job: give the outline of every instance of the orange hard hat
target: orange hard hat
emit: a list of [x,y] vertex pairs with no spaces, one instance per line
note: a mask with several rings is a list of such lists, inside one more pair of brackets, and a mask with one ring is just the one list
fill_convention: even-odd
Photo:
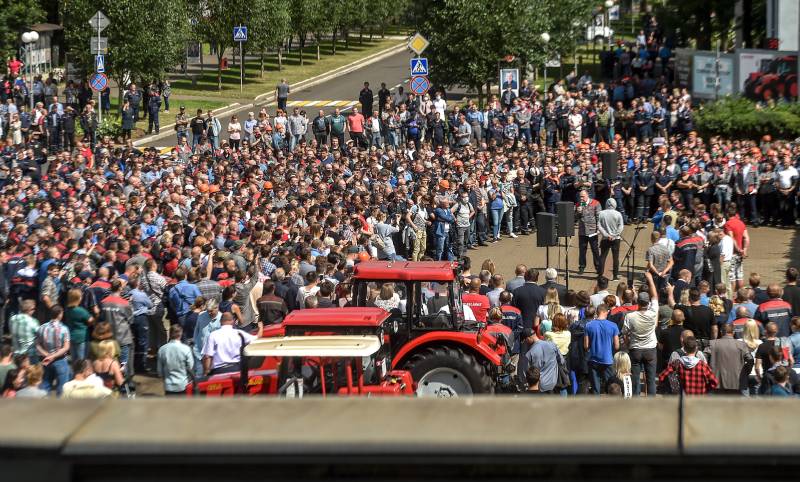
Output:
[[263,186],[265,190],[266,189],[272,189],[273,187],[273,183],[272,185],[271,181],[265,181]]
[[453,162],[453,166],[456,167],[463,166],[463,162],[459,160],[457,160]]
[[439,181],[439,186],[445,189],[449,189],[450,188],[450,184],[448,180],[444,179]]
[[370,260],[371,256],[365,251],[361,251],[358,255],[359,261],[366,261]]

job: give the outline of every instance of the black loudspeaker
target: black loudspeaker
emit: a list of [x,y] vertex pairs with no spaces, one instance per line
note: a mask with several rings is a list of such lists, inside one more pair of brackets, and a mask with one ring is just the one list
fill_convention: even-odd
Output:
[[567,201],[564,201],[556,203],[557,213],[558,229],[557,231],[558,237],[570,237],[574,236],[575,220],[574,216],[575,212],[575,205],[572,203]]
[[556,227],[556,215],[548,213],[540,212],[536,214],[537,234],[537,247],[557,246],[558,241]]
[[600,160],[602,164],[602,172],[604,180],[615,180],[617,176],[618,172],[618,156],[616,152],[611,151],[609,152],[602,152],[599,154]]

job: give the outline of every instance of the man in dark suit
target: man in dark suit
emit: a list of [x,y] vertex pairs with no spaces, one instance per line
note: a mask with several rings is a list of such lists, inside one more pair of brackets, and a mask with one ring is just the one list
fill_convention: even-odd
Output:
[[372,90],[370,89],[369,82],[364,82],[364,86],[359,95],[359,101],[361,105],[363,114],[366,116],[373,112],[373,98],[374,98]]
[[544,303],[545,290],[536,283],[539,276],[539,271],[535,268],[529,268],[525,274],[525,283],[521,286],[513,291],[513,306],[520,309],[524,328],[534,328],[534,325],[539,307]]
[[744,221],[745,215],[749,210],[749,220],[755,226],[759,226],[759,221],[757,204],[758,178],[759,159],[756,157],[746,156],[744,161],[737,168],[734,177],[734,187],[737,205],[739,209],[739,217]]
[[558,283],[556,278],[558,277],[557,272],[555,268],[547,268],[545,271],[545,276],[546,282],[541,286],[545,291],[552,287],[555,288],[559,296],[559,301],[561,305],[566,305],[566,298],[567,290],[566,286]]

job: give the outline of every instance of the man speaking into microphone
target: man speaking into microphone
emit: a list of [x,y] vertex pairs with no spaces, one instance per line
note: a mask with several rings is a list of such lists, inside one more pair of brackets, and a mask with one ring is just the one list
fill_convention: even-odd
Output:
[[576,206],[576,216],[579,221],[579,274],[583,274],[586,266],[586,253],[587,245],[591,246],[594,266],[598,275],[602,274],[598,244],[598,220],[601,209],[600,203],[596,200],[590,198],[588,191],[582,189],[579,194],[579,200]]

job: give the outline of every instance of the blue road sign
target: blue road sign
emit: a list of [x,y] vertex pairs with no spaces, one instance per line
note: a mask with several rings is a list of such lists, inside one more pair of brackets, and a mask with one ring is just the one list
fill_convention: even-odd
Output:
[[411,76],[410,87],[412,92],[417,95],[423,95],[428,92],[430,87],[430,83],[429,79],[425,76]]
[[248,34],[246,26],[238,26],[233,28],[233,38],[234,42],[242,42],[247,41]]
[[95,73],[90,80],[90,86],[94,91],[99,92],[104,90],[108,85],[108,77],[103,73]]
[[99,73],[103,73],[105,72],[104,63],[104,55],[100,54],[99,54],[97,55],[96,56],[96,72]]
[[410,61],[410,70],[412,76],[425,76],[429,75],[428,62],[428,58],[411,58]]

